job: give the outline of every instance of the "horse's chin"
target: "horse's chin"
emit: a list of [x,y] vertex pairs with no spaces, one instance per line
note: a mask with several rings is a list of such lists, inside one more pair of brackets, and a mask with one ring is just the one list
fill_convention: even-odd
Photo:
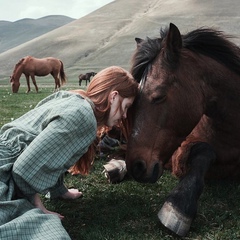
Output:
[[150,178],[147,178],[148,181],[146,182],[150,183],[154,183],[161,177],[163,173],[163,169],[162,164],[158,163],[156,163],[153,167],[153,168],[149,177]]

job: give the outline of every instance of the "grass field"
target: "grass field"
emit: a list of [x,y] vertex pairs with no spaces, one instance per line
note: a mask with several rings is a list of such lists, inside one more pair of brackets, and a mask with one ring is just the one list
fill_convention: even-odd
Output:
[[[96,158],[91,172],[87,177],[66,175],[65,181],[68,188],[72,187],[79,188],[84,194],[82,198],[74,201],[54,200],[46,199],[42,196],[45,205],[49,210],[56,211],[65,216],[63,223],[73,240],[131,240],[180,239],[162,226],[157,217],[157,214],[164,202],[168,194],[178,181],[169,172],[165,172],[156,184],[141,184],[134,181],[129,177],[119,184],[109,184],[103,174],[103,164],[107,162],[104,158]],[[190,232],[185,239],[212,240],[228,240],[240,239],[240,184],[236,182],[212,182],[207,183],[199,202],[198,214],[191,227]],[[18,94],[12,94],[7,83],[0,86],[0,105],[1,109],[0,122],[0,126],[18,117],[34,107],[38,101],[52,93],[53,83],[44,83],[44,89],[39,82],[39,93],[37,94],[33,91],[28,94],[25,93],[26,87],[21,85],[20,90]],[[71,85],[67,85],[64,89],[79,87],[72,81]]]

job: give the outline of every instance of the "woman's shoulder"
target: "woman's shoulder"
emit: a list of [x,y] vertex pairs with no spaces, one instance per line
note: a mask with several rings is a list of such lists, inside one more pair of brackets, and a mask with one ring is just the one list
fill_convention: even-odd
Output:
[[65,103],[65,100],[62,106],[61,105],[62,111],[62,115],[65,115],[70,121],[74,121],[77,124],[82,124],[87,125],[90,127],[94,127],[97,125],[95,115],[93,109],[91,105],[87,100],[83,98],[79,95],[75,95],[68,99]]
[[37,107],[41,106],[47,103],[56,101],[62,99],[70,97],[76,94],[73,93],[68,91],[64,91],[62,90],[51,94],[45,98],[40,101],[36,106]]

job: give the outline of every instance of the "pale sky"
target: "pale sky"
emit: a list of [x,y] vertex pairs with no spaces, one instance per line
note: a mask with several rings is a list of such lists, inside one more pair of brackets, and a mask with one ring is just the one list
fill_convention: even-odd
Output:
[[31,18],[35,19],[43,17],[50,15],[64,15],[69,17],[78,19],[99,8],[113,1],[114,0],[0,0],[0,20],[12,21],[16,21],[20,19],[27,18]]

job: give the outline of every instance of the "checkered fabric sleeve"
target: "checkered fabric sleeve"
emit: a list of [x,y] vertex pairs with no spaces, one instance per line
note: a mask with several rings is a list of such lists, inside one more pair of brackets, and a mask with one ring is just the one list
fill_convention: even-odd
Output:
[[[37,118],[31,124],[33,130],[35,124],[35,130],[40,131],[39,132],[17,159],[13,166],[12,174],[15,182],[23,194],[30,197],[36,193],[45,193],[50,189],[54,190],[54,186],[58,183],[61,178],[62,174],[70,168],[87,150],[89,146],[94,140],[96,136],[96,120],[94,116],[93,111],[90,105],[87,101],[76,95],[74,95],[64,98],[64,97],[59,101],[53,101],[51,100],[38,105],[36,109],[32,112]],[[58,184],[59,192],[63,192],[65,187]],[[28,116],[26,116],[19,121],[23,121]],[[45,115],[41,114],[45,111]]]

